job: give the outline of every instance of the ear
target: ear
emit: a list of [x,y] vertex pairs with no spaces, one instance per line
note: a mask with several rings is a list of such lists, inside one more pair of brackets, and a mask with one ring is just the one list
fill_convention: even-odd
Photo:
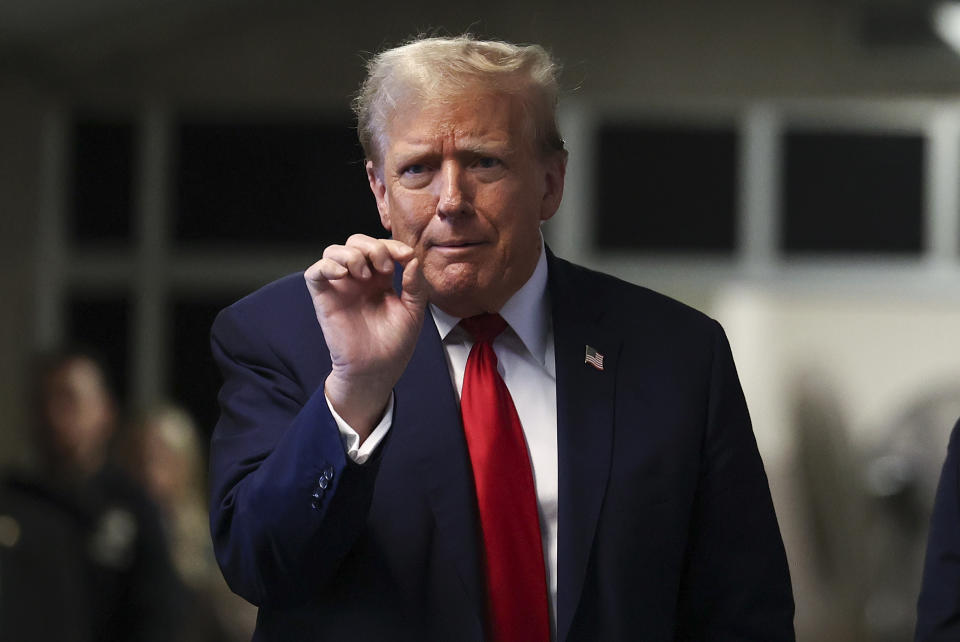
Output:
[[566,164],[568,155],[567,150],[553,153],[547,158],[543,160],[545,175],[544,192],[541,204],[540,220],[545,221],[551,218],[556,212],[561,202],[564,188]]
[[375,198],[382,226],[388,231],[391,231],[391,222],[388,203],[386,195],[386,186],[382,174],[382,170],[377,168],[373,161],[368,160],[365,165],[369,186]]

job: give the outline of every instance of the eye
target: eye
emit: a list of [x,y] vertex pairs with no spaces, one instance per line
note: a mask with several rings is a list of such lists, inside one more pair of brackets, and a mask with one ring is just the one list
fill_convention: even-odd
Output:
[[500,159],[492,157],[479,157],[475,162],[475,166],[482,169],[489,169],[493,168],[498,167],[502,164]]
[[423,173],[427,171],[426,165],[422,164],[413,164],[403,167],[402,174],[407,175],[418,175]]
[[399,184],[410,189],[420,189],[425,187],[431,183],[435,169],[430,162],[412,162],[408,164],[400,166],[398,177]]

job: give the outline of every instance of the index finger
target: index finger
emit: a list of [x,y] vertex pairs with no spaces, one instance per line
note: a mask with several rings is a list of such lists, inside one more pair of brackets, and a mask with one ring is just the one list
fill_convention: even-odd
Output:
[[414,256],[414,251],[412,247],[402,242],[395,239],[381,239],[390,253],[392,258],[403,265],[406,265]]
[[387,239],[374,238],[363,234],[354,234],[349,237],[347,241],[346,246],[360,251],[365,257],[370,266],[375,270],[385,274],[392,273],[395,259],[388,246]]

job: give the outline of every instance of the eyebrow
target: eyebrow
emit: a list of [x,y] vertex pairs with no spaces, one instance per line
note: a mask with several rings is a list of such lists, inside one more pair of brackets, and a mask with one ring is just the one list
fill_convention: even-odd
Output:
[[501,142],[499,141],[494,141],[487,143],[479,142],[469,143],[463,147],[461,151],[471,152],[477,154],[484,154],[493,151],[504,154],[512,154],[514,150],[514,146],[508,141]]
[[[508,155],[512,155],[516,148],[509,140],[494,140],[486,141],[474,138],[464,137],[457,145],[456,154],[468,154],[483,155],[493,153]],[[440,155],[433,142],[408,141],[403,143],[404,149],[397,153],[397,160],[407,161],[414,158]]]

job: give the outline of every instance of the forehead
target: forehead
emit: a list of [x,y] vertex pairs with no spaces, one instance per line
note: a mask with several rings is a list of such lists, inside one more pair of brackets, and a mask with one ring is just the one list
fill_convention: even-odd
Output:
[[417,101],[397,108],[387,127],[387,152],[399,145],[430,145],[453,142],[462,144],[497,143],[519,149],[525,141],[526,130],[522,106],[517,98],[508,94],[496,93],[465,93],[449,99],[433,101]]
[[86,357],[76,357],[69,359],[53,368],[46,377],[47,382],[55,387],[61,387],[68,386],[74,388],[94,388],[102,385],[102,375],[97,365]]

